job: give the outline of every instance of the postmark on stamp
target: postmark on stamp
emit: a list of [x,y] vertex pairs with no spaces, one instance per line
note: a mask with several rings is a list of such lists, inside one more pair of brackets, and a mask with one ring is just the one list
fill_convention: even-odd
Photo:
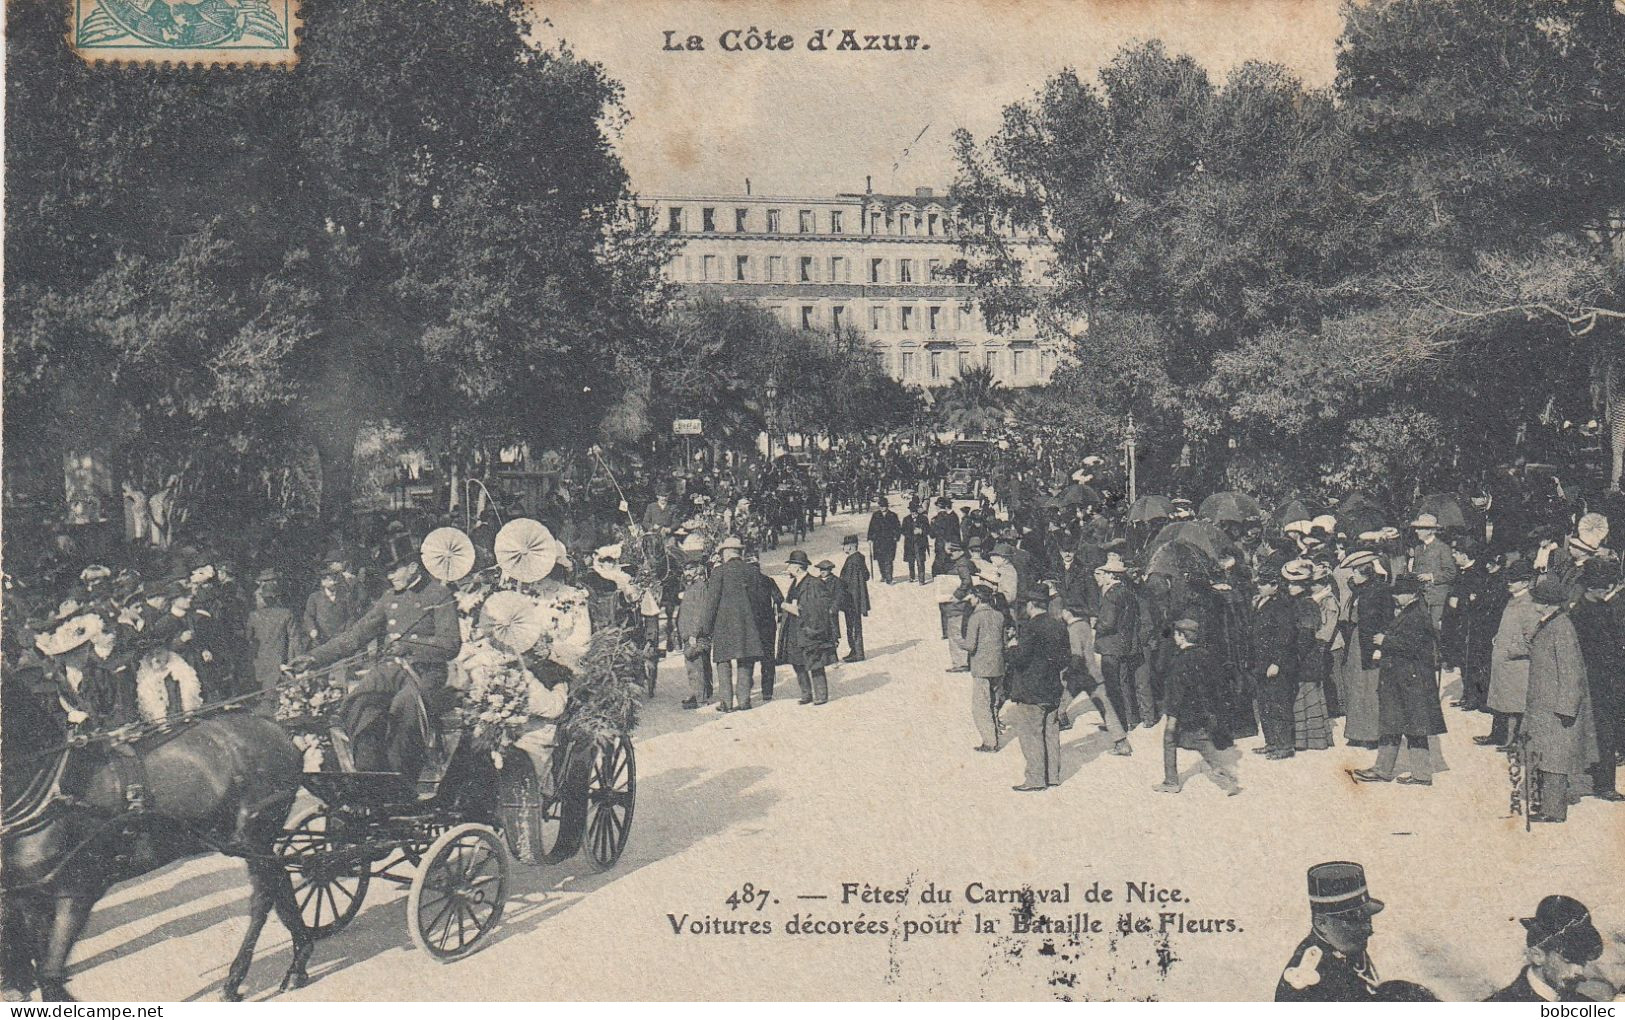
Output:
[[85,60],[124,63],[166,63],[290,66],[297,60],[299,19],[298,0],[73,0],[69,38],[70,47]]

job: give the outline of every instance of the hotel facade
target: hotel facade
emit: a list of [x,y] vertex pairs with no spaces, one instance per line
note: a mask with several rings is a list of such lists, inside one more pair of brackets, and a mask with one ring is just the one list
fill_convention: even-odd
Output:
[[[972,287],[945,276],[958,257],[953,207],[927,187],[908,195],[845,193],[827,197],[771,197],[748,194],[740,195],[645,195],[638,202],[657,230],[681,237],[683,244],[665,268],[668,279],[688,292],[754,302],[770,310],[790,327],[814,330],[856,329],[863,335],[888,373],[904,383],[930,387],[945,385],[972,366],[987,366],[1001,385],[1014,388],[1046,383],[1058,364],[1058,347],[1039,340],[1032,329],[1003,334],[991,332],[979,313]],[[1023,275],[1035,286],[1045,285],[1054,251],[1046,241],[1024,240],[1033,257],[1023,259]]]

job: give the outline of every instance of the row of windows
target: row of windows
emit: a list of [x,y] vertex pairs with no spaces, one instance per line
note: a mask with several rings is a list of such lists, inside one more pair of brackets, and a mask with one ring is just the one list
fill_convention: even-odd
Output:
[[768,306],[787,324],[809,330],[828,327],[837,330],[847,326],[864,326],[871,332],[892,333],[894,320],[898,331],[907,333],[920,332],[936,334],[951,328],[956,331],[983,331],[984,325],[977,309],[957,304],[935,304],[920,306],[905,304],[895,308],[885,304],[872,304],[867,307],[867,315],[861,321],[855,317],[847,304],[829,305],[827,321],[817,304]]
[[[899,355],[896,374],[902,381],[932,383],[946,382],[978,365],[984,365],[998,379],[1031,380],[1036,372],[1047,377],[1055,368],[1054,352],[1017,347],[1006,350],[989,350],[981,352],[942,350],[920,352],[904,351]],[[877,352],[877,360],[882,368],[889,372],[893,371],[887,352]]]
[[[890,234],[899,236],[947,237],[953,222],[947,214],[930,210],[921,212],[903,211],[889,213],[876,209],[869,213],[868,230],[870,234]],[[666,206],[666,230],[676,233],[686,232],[717,233],[728,211],[715,206],[698,206],[698,223],[692,221],[693,212],[687,206]],[[737,206],[731,210],[732,233],[787,233],[787,210],[771,208],[763,210]],[[825,210],[821,218],[815,209],[794,210],[796,232],[803,234],[825,233],[842,234],[847,232],[846,209]],[[653,228],[655,210],[645,207],[639,210],[645,228]],[[820,219],[825,230],[820,231]]]
[[[853,283],[853,259],[847,256],[768,256],[703,254],[697,257],[674,256],[668,265],[669,278],[675,282],[727,282],[782,283],[792,282],[803,283]],[[877,257],[864,260],[863,279],[870,284],[914,284],[953,282],[942,259],[894,259]]]

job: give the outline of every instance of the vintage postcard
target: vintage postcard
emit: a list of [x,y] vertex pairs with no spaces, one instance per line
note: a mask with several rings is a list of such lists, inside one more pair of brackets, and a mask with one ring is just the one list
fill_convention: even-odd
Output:
[[1489,0],[925,0],[17,0],[6,13],[0,935],[7,1000],[190,1001],[1618,1001],[1625,992],[1625,494],[1625,2]]

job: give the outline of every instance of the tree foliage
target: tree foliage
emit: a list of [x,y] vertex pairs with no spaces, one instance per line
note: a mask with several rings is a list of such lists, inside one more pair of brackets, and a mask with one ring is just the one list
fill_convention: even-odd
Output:
[[621,90],[597,64],[530,42],[526,9],[518,2],[362,0],[309,10],[299,65],[287,74],[93,69],[67,51],[56,4],[16,5],[7,39],[12,89],[7,122],[7,317],[25,328],[6,335],[6,442],[56,441],[46,424],[190,458],[200,437],[218,435],[219,415],[252,413],[277,437],[295,435],[321,452],[329,514],[345,513],[356,432],[363,423],[389,420],[441,445],[523,439],[552,444],[588,441],[618,389],[618,352],[628,341],[651,332],[664,292],[658,283],[661,243],[622,216],[630,192],[612,143]]
[[[1213,468],[1283,488],[1349,490],[1382,476],[1400,487],[1423,485],[1419,472],[1468,469],[1511,446],[1519,419],[1556,396],[1578,416],[1591,399],[1589,380],[1619,342],[1619,231],[1625,193],[1625,16],[1606,0],[1499,5],[1491,0],[1383,0],[1346,6],[1337,82],[1329,89],[1308,89],[1279,67],[1248,62],[1218,83],[1193,61],[1152,42],[1124,48],[1091,83],[1061,69],[1028,100],[1008,107],[999,131],[980,141],[960,132],[955,196],[968,212],[962,272],[1002,322],[1031,315],[1049,336],[1071,341],[1077,356],[1046,391],[1049,417],[1072,419],[1106,444],[1133,411],[1144,450],[1168,462],[1192,445]],[[1050,288],[1032,288],[1018,273],[1025,236],[1052,238],[1058,254]]]

